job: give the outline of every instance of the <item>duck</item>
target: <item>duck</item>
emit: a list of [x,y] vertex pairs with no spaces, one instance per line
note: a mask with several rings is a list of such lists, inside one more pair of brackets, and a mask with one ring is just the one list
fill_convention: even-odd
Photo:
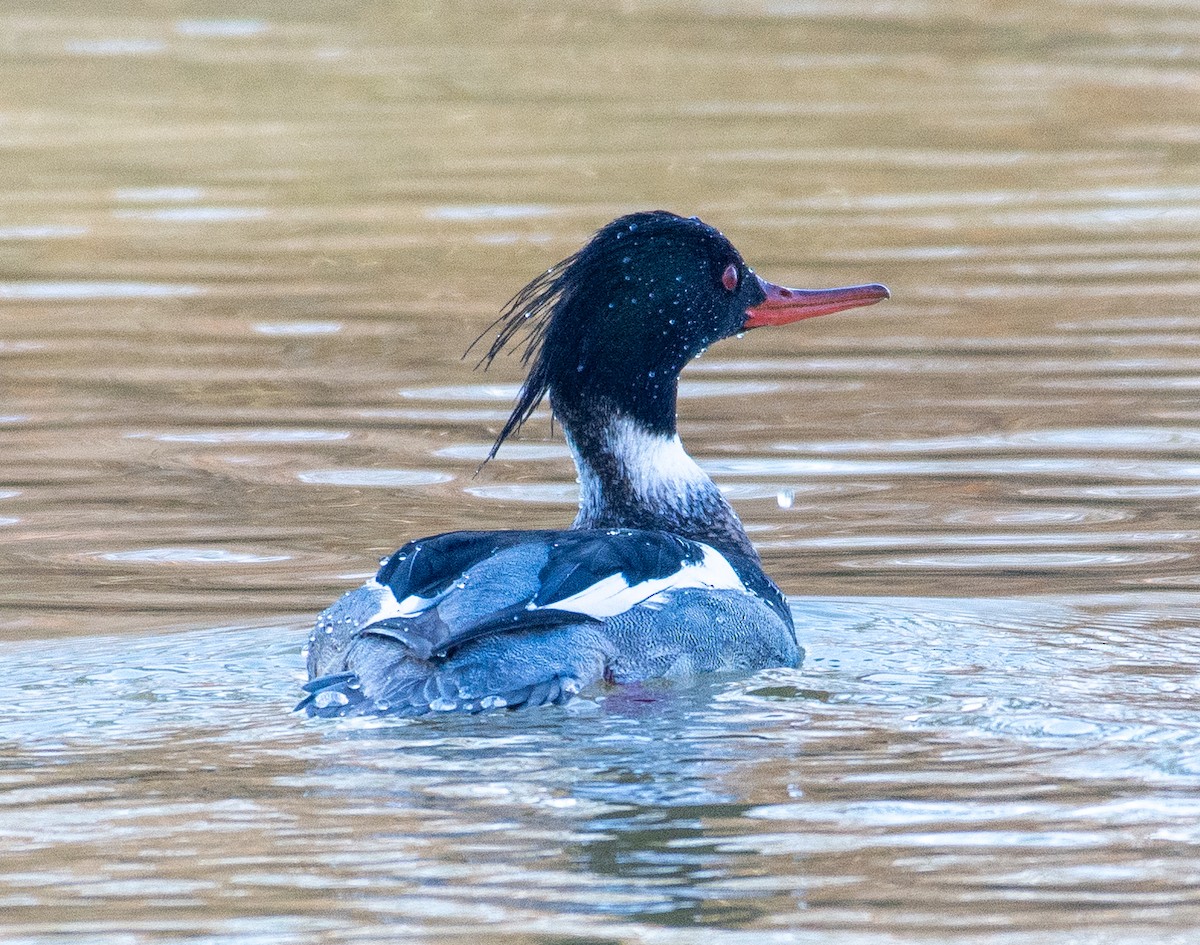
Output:
[[546,396],[575,462],[579,485],[579,511],[570,527],[559,530],[456,531],[413,540],[383,560],[375,576],[322,611],[308,639],[306,693],[296,708],[312,716],[383,715],[421,716],[564,704],[590,688],[800,665],[803,657],[787,600],[767,573],[738,516],[713,480],[684,450],[677,431],[677,388],[682,369],[715,342],[753,330],[877,303],[890,295],[880,283],[816,290],[781,287],[758,276],[722,232],[700,220],[660,210],[626,214],[602,227],[578,251],[537,277],[515,295],[479,341],[496,332],[480,363],[486,367],[524,331],[521,356],[527,375],[484,463],[518,432]]

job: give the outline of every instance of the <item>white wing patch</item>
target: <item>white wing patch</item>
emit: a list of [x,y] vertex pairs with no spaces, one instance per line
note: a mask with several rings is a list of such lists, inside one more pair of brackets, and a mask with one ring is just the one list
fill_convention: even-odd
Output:
[[414,617],[430,609],[444,597],[445,593],[429,598],[424,598],[417,595],[410,595],[402,600],[398,601],[391,588],[372,579],[364,585],[376,593],[378,601],[378,609],[375,614],[365,621],[364,625],[376,623],[380,621],[399,617],[404,618]]
[[688,588],[701,588],[745,591],[745,586],[727,560],[715,549],[702,545],[705,554],[700,562],[684,564],[672,574],[630,585],[622,574],[612,575],[566,598],[539,607],[531,603],[527,609],[555,609],[578,613],[601,620],[623,613],[654,598],[660,603],[665,592]]

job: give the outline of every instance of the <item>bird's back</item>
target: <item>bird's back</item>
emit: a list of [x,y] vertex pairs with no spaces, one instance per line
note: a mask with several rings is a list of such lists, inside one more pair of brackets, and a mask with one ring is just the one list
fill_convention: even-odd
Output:
[[559,702],[600,678],[620,682],[725,669],[754,669],[770,665],[795,665],[800,659],[785,601],[755,562],[725,555],[709,546],[662,532],[627,529],[589,529],[566,531],[454,532],[410,543],[386,560],[373,580],[344,596],[320,616],[308,643],[309,695],[301,705],[313,714],[458,711]]

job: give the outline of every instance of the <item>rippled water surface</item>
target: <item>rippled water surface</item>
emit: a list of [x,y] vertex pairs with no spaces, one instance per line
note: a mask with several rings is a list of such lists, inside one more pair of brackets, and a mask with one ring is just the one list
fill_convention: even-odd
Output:
[[[506,943],[1193,943],[1200,932],[1200,9],[1185,3],[1120,0],[547,4],[17,3],[0,12],[0,702],[0,940],[19,943],[494,941]],[[722,344],[690,368],[681,386],[681,434],[734,502],[793,606],[808,659],[802,669],[595,693],[567,708],[461,720],[320,722],[293,717],[309,619],[407,537],[466,527],[553,527],[571,519],[575,473],[544,413],[476,475],[521,377],[515,359],[476,375],[459,355],[519,287],[621,212],[661,205],[719,225],[765,277],[797,286],[886,281],[889,303]]]

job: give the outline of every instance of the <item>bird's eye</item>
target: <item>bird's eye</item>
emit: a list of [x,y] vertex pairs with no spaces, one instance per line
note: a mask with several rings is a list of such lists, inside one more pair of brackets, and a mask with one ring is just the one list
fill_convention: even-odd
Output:
[[730,292],[735,291],[739,283],[740,274],[736,264],[730,264],[723,272],[721,281],[725,289]]

